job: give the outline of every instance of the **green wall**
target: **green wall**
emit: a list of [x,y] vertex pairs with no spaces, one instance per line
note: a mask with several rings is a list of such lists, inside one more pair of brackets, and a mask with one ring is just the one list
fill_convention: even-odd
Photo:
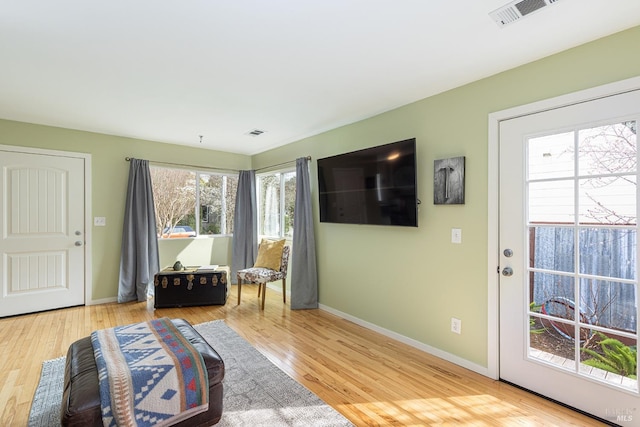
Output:
[[[420,210],[418,228],[405,228],[317,223],[317,201],[314,205],[321,304],[486,367],[488,342],[487,319],[487,199],[488,113],[640,75],[640,57],[635,53],[640,40],[640,26],[365,120],[281,147],[252,157],[71,130],[0,120],[0,144],[24,146],[90,153],[92,157],[92,215],[107,217],[107,227],[93,227],[93,300],[107,299],[117,296],[118,269],[128,165],[125,156],[222,168],[239,169],[259,168],[308,155],[313,156],[312,183],[316,182],[315,160],[322,157],[413,137],[417,137]],[[459,206],[433,206],[433,160],[466,155],[466,204]],[[162,266],[179,257],[229,257],[229,239],[221,238],[205,243],[170,242],[162,248]],[[463,244],[450,244],[450,228],[461,228]],[[450,333],[450,317],[462,319],[462,335]]]
[[179,259],[184,265],[191,266],[198,266],[215,264],[231,266],[232,248],[232,236],[216,236],[196,239],[165,239],[159,241],[159,249],[160,267],[163,268],[171,266]]
[[[179,163],[212,168],[250,169],[251,157],[235,154],[106,135],[24,123],[0,120],[0,145],[11,145],[86,153],[91,154],[92,168],[92,216],[106,217],[106,227],[94,227],[92,219],[90,224],[92,235],[92,300],[112,299],[117,296],[123,217],[129,166],[124,157],[142,158],[153,161]],[[224,264],[230,262],[229,238],[182,240],[178,242],[160,242],[161,258],[161,267],[172,264],[178,256],[185,265],[194,265],[209,253],[214,258],[206,263]]]
[[[620,33],[420,101],[360,122],[339,128],[253,157],[253,168],[307,155],[312,156],[312,183],[317,182],[315,159],[327,156],[413,137],[417,138],[420,209],[418,229],[318,223],[317,194],[314,189],[320,303],[338,311],[413,339],[484,367],[488,366],[488,300],[487,265],[488,226],[487,201],[488,115],[492,112],[640,75],[640,56],[635,54],[640,40],[640,26]],[[466,204],[457,206],[433,205],[433,160],[466,155]],[[450,333],[450,317],[462,319],[462,335]],[[462,245],[451,244],[451,228],[462,228]]]

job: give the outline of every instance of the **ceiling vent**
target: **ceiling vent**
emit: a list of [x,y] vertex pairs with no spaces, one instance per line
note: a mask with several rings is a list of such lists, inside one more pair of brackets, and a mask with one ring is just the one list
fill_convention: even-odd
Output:
[[266,132],[265,131],[258,129],[254,129],[248,132],[247,131],[247,135],[254,136],[259,136]]
[[496,22],[499,27],[503,27],[543,8],[555,3],[560,0],[516,0],[490,13],[490,17]]

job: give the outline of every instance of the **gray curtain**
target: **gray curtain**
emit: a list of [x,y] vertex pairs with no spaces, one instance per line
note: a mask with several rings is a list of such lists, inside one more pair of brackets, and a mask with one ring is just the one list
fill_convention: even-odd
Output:
[[130,164],[123,230],[119,279],[118,302],[146,301],[148,292],[152,290],[154,276],[159,270],[159,261],[156,223],[151,178],[147,160],[131,159]]
[[309,164],[309,158],[298,158],[296,162],[296,194],[294,220],[294,228],[292,248],[291,309],[307,309],[318,308],[318,286],[316,256],[310,185]]
[[237,271],[249,267],[253,266],[257,257],[257,217],[256,182],[255,171],[251,170],[239,172],[234,219],[234,228],[232,242],[232,260],[231,283],[237,283]]

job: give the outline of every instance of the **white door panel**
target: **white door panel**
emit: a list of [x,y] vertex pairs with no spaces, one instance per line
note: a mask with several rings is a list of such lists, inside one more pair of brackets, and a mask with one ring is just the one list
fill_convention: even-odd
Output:
[[[636,132],[640,117],[640,90],[504,121],[500,123],[500,226],[499,235],[501,275],[500,286],[500,371],[501,378],[611,422],[626,425],[640,426],[640,398],[637,380],[628,372],[615,373],[592,367],[590,349],[606,356],[599,337],[604,336],[624,344],[622,351],[631,351],[637,343],[637,224],[638,208]],[[540,346],[544,333],[555,339],[555,349]]]
[[85,284],[84,163],[84,158],[6,151],[0,151],[0,168],[2,172],[0,183],[1,206],[0,213],[0,279],[1,283],[0,304],[0,316],[5,316],[83,304]]

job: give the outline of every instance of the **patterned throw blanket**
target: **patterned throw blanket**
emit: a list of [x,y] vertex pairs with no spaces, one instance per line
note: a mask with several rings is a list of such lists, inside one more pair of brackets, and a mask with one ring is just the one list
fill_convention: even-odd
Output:
[[136,324],[95,331],[91,336],[98,370],[103,422],[103,426],[169,426],[195,415],[208,409],[208,377],[202,356],[176,328],[169,319],[163,318]]

